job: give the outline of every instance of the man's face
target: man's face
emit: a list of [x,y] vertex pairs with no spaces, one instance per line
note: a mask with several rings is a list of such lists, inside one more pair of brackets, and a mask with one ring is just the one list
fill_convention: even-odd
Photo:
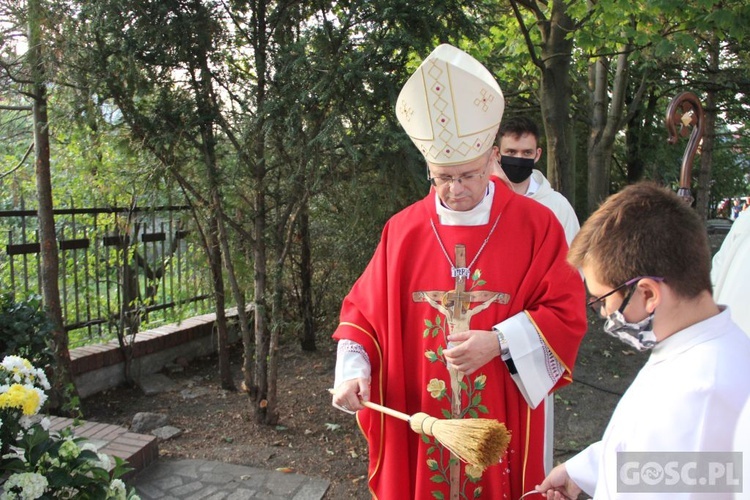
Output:
[[[541,155],[541,149],[537,145],[537,140],[533,134],[527,133],[521,135],[509,134],[501,136],[500,141],[500,145],[497,149],[499,155],[519,158],[530,159],[536,164]],[[509,179],[499,162],[496,162],[493,167],[496,175],[508,183],[511,187],[515,186],[528,187],[528,179],[514,185]]]
[[526,158],[530,158],[537,162],[541,155],[541,148],[538,147],[536,138],[531,134],[527,133],[520,136],[510,134],[502,135],[500,145],[500,155]]
[[451,166],[434,165],[427,161],[429,175],[433,180],[436,192],[445,206],[457,211],[466,211],[470,210],[479,204],[485,196],[492,167],[497,161],[496,153],[493,148],[479,158],[467,163]]

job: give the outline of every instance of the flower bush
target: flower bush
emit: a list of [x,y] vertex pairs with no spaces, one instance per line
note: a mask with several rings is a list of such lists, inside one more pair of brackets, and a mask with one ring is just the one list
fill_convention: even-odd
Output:
[[21,430],[28,430],[34,422],[33,417],[38,414],[47,397],[44,391],[49,390],[50,385],[44,372],[40,369],[35,368],[28,360],[15,356],[6,356],[0,365],[0,451],[4,455],[15,442]]
[[20,499],[63,499],[102,500],[106,499],[133,500],[138,498],[132,491],[128,492],[120,477],[129,470],[122,459],[115,457],[113,465],[109,456],[99,453],[94,445],[81,438],[75,438],[69,428],[53,435],[49,431],[49,420],[38,414],[46,400],[45,391],[51,388],[43,371],[34,367],[28,360],[15,356],[6,356],[0,366],[0,436],[2,451],[0,462],[1,500]]

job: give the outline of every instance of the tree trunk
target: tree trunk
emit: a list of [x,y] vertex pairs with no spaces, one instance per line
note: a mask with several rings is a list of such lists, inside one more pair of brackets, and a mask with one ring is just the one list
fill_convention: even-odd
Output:
[[[237,305],[238,318],[243,346],[249,347],[252,343],[251,333],[249,327],[249,323],[245,298],[239,286],[236,276],[229,246],[228,238],[223,218],[218,223],[219,235],[219,239],[224,257],[224,261],[233,296]],[[249,392],[251,386],[252,364],[252,357],[247,355],[247,351],[245,350],[242,370],[243,374],[242,391]]]
[[45,68],[42,51],[44,45],[41,36],[41,24],[44,14],[39,0],[28,0],[28,33],[29,49],[27,55],[28,66],[31,73],[32,82],[35,164],[37,187],[39,231],[41,254],[41,287],[46,312],[52,324],[52,340],[56,363],[50,396],[50,407],[69,413],[74,409],[67,409],[63,406],[78,395],[73,381],[67,333],[64,328],[60,299],[59,282],[59,259],[55,229],[51,180],[49,129],[48,124]]
[[[716,117],[717,113],[716,90],[709,85],[704,110],[704,131],[700,149],[700,166],[698,177],[695,208],[704,221],[709,217],[709,202],[710,204],[713,153],[716,134]],[[719,42],[715,34],[711,38],[707,60],[709,72],[715,75],[719,74]]]
[[553,188],[562,193],[573,205],[575,201],[575,167],[572,161],[573,155],[571,144],[571,121],[569,113],[571,100],[570,69],[572,55],[573,39],[570,34],[575,28],[573,21],[566,11],[567,3],[561,0],[553,0],[550,20],[545,23],[546,27],[542,29],[541,104],[542,117],[547,140],[547,176]]
[[[268,45],[266,20],[267,0],[260,0],[255,3],[254,22],[253,29],[257,79],[256,95],[258,112],[258,118],[255,124],[256,132],[253,143],[253,150],[255,158],[254,174],[254,217],[255,249],[254,254],[255,328],[256,352],[254,396],[257,422],[265,424],[269,422],[268,417],[269,378],[268,361],[270,342],[267,320],[267,301],[266,297],[267,277],[267,240],[266,173],[265,152],[266,148],[264,128],[265,121],[264,117],[267,80],[267,55]],[[271,385],[275,388],[275,383]]]
[[254,281],[255,298],[254,302],[255,312],[255,347],[256,351],[255,362],[254,392],[253,396],[256,403],[256,418],[259,423],[266,423],[268,388],[268,360],[269,342],[266,319],[267,315],[265,294],[267,273],[265,236],[266,226],[264,183],[265,169],[262,155],[257,158],[256,173],[255,214],[254,224],[256,243],[254,254],[254,266],[255,270]]
[[[610,88],[606,61],[601,57],[595,64],[593,82],[595,86],[593,90],[593,117],[589,142],[588,161],[589,178],[588,201],[588,212],[593,212],[599,204],[609,195],[612,159],[616,137],[622,127],[625,104],[625,96],[629,81],[628,61],[629,47],[625,46],[617,57],[617,64],[614,77]],[[639,106],[640,98],[635,98],[631,104],[635,109]],[[611,95],[611,102],[608,106],[608,95]]]
[[211,201],[211,215],[208,234],[210,247],[211,268],[213,276],[216,307],[217,342],[221,388],[228,390],[235,390],[230,364],[228,327],[225,311],[226,306],[225,289],[222,264],[228,263],[231,270],[231,260],[227,251],[227,243],[223,223],[222,199],[220,189],[220,177],[217,163],[215,146],[216,140],[213,127],[215,122],[216,109],[213,104],[210,71],[208,67],[208,53],[203,53],[199,55],[200,75],[196,90],[196,102],[202,121],[200,125],[203,154],[203,158],[208,176]]
[[301,281],[300,308],[303,324],[303,328],[300,339],[300,343],[302,350],[311,352],[316,350],[315,329],[315,324],[313,308],[312,281],[312,263],[309,224],[309,213],[307,201],[300,211],[299,229],[300,231],[301,249],[300,272]]
[[[223,389],[230,390],[235,390],[230,365],[228,342],[229,344],[226,312],[225,291],[222,270],[222,256],[219,238],[218,221],[214,206],[209,224],[208,236],[210,263],[213,279],[213,285],[216,309],[217,347],[219,362],[220,384]],[[218,202],[215,198],[214,204]]]
[[220,376],[222,389],[236,390],[230,364],[228,327],[225,312],[225,290],[222,263],[227,272],[237,308],[243,338],[249,338],[245,302],[236,280],[223,215],[222,198],[220,185],[221,179],[216,154],[216,139],[214,128],[219,111],[212,88],[212,77],[209,65],[208,45],[202,45],[203,52],[199,54],[196,62],[199,66],[199,78],[196,84],[196,104],[202,119],[200,126],[204,161],[208,177],[211,200],[211,227],[209,231],[212,249],[212,259],[211,264],[214,275],[217,311],[218,347]]
[[589,81],[591,88],[591,121],[588,144],[588,182],[587,209],[588,213],[592,213],[607,195],[609,190],[609,163],[605,154],[604,139],[604,131],[608,106],[608,94],[607,61],[602,56],[595,61],[589,71],[590,76]]
[[[651,138],[647,135],[651,130],[657,102],[657,98],[655,94],[651,93],[646,103],[646,107],[632,117],[628,123],[626,130],[626,160],[627,180],[628,184],[634,183],[643,178],[646,171],[646,163],[643,151],[647,148],[650,143]],[[658,178],[653,180],[658,182]]]
[[[269,425],[277,425],[279,417],[277,394],[279,339],[279,333],[281,328],[282,314],[283,282],[282,278],[283,270],[283,259],[277,259],[276,270],[274,278],[274,288],[272,312],[272,317],[277,321],[273,321],[270,330],[269,340],[268,387],[268,403],[265,416],[265,423]],[[279,251],[283,253],[283,246],[279,246]]]

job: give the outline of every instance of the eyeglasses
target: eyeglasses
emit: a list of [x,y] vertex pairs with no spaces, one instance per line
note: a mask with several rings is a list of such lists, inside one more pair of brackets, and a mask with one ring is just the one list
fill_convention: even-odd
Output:
[[465,174],[457,177],[445,176],[438,176],[432,177],[428,176],[428,180],[433,186],[440,187],[447,185],[452,185],[455,181],[462,185],[480,180],[485,175],[486,171]]
[[622,305],[617,309],[622,313],[627,306],[635,288],[635,285],[642,279],[649,278],[659,282],[664,281],[664,277],[644,276],[640,276],[629,280],[613,289],[607,293],[600,296],[591,298],[587,303],[587,307],[591,308],[594,313],[601,315],[602,308],[604,305],[604,300],[608,297],[612,295],[626,287],[631,287],[625,294]]

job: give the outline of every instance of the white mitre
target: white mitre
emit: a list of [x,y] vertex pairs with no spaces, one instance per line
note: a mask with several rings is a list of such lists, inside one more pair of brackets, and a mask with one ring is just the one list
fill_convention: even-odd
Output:
[[426,58],[404,86],[397,99],[396,114],[402,126],[429,163],[446,166],[465,163],[476,159],[492,147],[504,110],[504,99],[501,89],[492,75],[481,63],[465,52],[448,44],[439,46]]

